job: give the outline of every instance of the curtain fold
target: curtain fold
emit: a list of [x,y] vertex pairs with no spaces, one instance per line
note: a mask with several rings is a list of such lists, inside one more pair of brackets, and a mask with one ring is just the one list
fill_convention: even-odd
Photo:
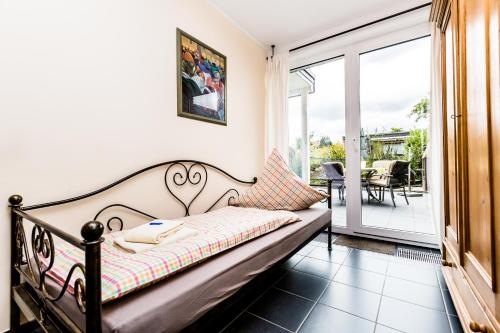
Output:
[[267,62],[265,80],[265,90],[266,88],[265,99],[265,157],[269,156],[275,147],[286,159],[288,155],[288,114],[287,110],[288,100],[288,87],[289,63],[288,54],[282,54],[267,58]]
[[430,196],[429,196],[433,219],[437,234],[441,244],[444,236],[444,190],[443,177],[444,173],[443,160],[443,132],[442,87],[442,82],[441,35],[441,31],[435,22],[431,22],[431,81],[430,104],[430,170],[429,174]]

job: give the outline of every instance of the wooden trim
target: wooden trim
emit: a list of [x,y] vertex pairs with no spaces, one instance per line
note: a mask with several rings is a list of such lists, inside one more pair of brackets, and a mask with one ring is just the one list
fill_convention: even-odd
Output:
[[[490,46],[489,52],[490,62],[489,66],[490,80],[490,101],[491,112],[490,119],[492,127],[491,130],[491,147],[492,151],[491,181],[493,186],[497,191],[500,187],[500,159],[498,155],[493,154],[493,152],[498,152],[500,148],[500,59],[500,1],[491,0],[489,3],[488,13],[489,19],[488,25],[489,33],[488,37]],[[492,264],[494,265],[493,276],[493,287],[496,294],[496,317],[500,318],[500,257],[500,196],[497,192],[492,192],[492,204],[493,208],[492,217],[492,230],[494,254],[492,257]]]
[[[444,240],[444,235],[447,235],[446,230],[449,224],[449,198],[446,194],[445,196],[444,193],[448,193],[449,180],[448,179],[448,144],[447,135],[448,131],[447,118],[447,105],[446,101],[447,97],[446,74],[446,38],[445,34],[441,30],[441,62],[440,66],[441,72],[441,83],[442,87],[441,92],[442,96],[441,101],[441,107],[442,115],[441,113],[442,129],[442,137],[443,149],[442,153],[443,161],[443,188],[444,192],[443,194],[444,215],[443,224],[444,222],[444,234],[442,237]],[[441,250],[445,253],[444,249]]]
[[480,302],[476,297],[473,288],[460,268],[452,267],[443,267],[442,271],[451,296],[463,328],[465,333],[473,333],[470,327],[470,325],[473,321],[486,326],[488,333],[496,333],[500,331],[497,320],[491,321],[491,313],[486,312]]
[[[450,230],[453,231],[452,227],[447,227],[446,230],[446,237],[443,242],[446,252],[444,252],[445,254],[444,258],[448,261],[452,261],[456,264],[459,265],[461,264],[460,257],[460,253],[457,239],[452,239],[450,240],[449,234]],[[453,254],[452,258],[453,259],[449,258],[447,253],[448,251]]]
[[[446,261],[452,266],[443,269],[449,289],[466,332],[472,332],[471,326],[477,331],[500,332],[500,297],[498,293],[500,272],[497,262],[500,257],[500,235],[497,235],[500,228],[500,195],[494,191],[500,187],[500,156],[498,152],[500,148],[500,100],[499,85],[500,77],[498,47],[499,37],[499,2],[495,0],[485,0],[474,2],[467,0],[436,0],[433,4],[431,18],[445,34],[449,41],[442,44],[443,64],[443,110],[445,116],[454,116],[454,121],[444,118],[445,165],[454,173],[456,168],[457,196],[457,206],[453,207],[451,197],[445,197],[446,224],[444,244]],[[472,160],[476,142],[480,143],[481,159],[488,159],[482,165],[482,184],[473,177],[477,167]],[[476,215],[476,206],[479,202],[471,188],[477,188],[478,184],[482,185],[478,189],[489,193],[483,215]],[[482,252],[475,233],[482,226],[487,227],[491,232],[480,239],[486,245]],[[451,175],[446,171],[444,181],[448,190],[453,190]],[[455,135],[456,152],[448,146],[447,136]],[[451,166],[446,155],[451,153],[456,154],[456,167]],[[454,110],[449,109],[452,105],[445,100],[447,96],[454,101]],[[475,78],[475,64],[479,64],[480,72]],[[454,231],[454,216],[456,212],[457,227]],[[480,120],[475,118],[479,111]],[[478,94],[474,88],[481,88]],[[481,107],[476,112],[475,106]],[[448,126],[454,126],[454,131]]]
[[443,31],[445,30],[449,23],[451,16],[451,1],[448,1],[446,5],[444,14],[442,24],[444,30],[441,31]]
[[456,19],[456,33],[455,42],[457,46],[456,57],[456,81],[457,85],[456,104],[461,116],[457,122],[457,126],[459,137],[457,144],[460,156],[458,168],[459,172],[460,194],[459,216],[460,216],[460,232],[463,236],[463,240],[460,244],[460,257],[463,266],[465,263],[465,255],[470,243],[470,235],[465,231],[469,230],[468,209],[468,160],[467,120],[467,102],[466,69],[466,51],[465,32],[464,28],[465,22],[465,14],[464,5],[460,6],[462,0],[452,0],[455,7]]
[[434,0],[431,6],[431,10],[429,20],[432,22],[436,22],[437,25],[443,33],[445,31],[449,21],[451,10],[450,11],[451,5],[451,0]]
[[[446,73],[442,73],[443,81],[443,109],[446,116],[454,116],[454,121],[444,118],[445,152],[445,163],[447,172],[456,172],[457,194],[457,205],[453,207],[451,197],[445,198],[446,224],[444,244],[446,261],[452,264],[452,269],[446,268],[445,276],[462,321],[467,331],[471,331],[468,325],[474,320],[475,329],[481,329],[481,325],[488,325],[488,332],[500,332],[500,294],[498,294],[500,270],[496,263],[500,257],[500,235],[497,235],[500,228],[500,196],[495,192],[500,186],[500,159],[498,153],[500,146],[500,94],[498,90],[500,78],[499,61],[499,2],[495,0],[483,0],[476,2],[465,0],[435,0],[433,4],[430,19],[437,23],[448,39],[442,46],[443,61],[442,65]],[[477,167],[472,160],[476,142],[480,143],[482,151],[481,159],[487,159],[481,166],[483,183],[478,183],[473,176]],[[476,205],[480,204],[471,187],[477,188],[478,184],[482,184],[478,190],[489,191],[484,213],[476,216]],[[485,247],[482,252],[475,233],[482,226],[489,229],[491,233],[480,238]],[[447,145],[446,135],[455,135],[456,152]],[[449,182],[454,180],[446,172],[444,181],[448,190],[454,190]],[[456,154],[456,165],[451,166],[446,154]],[[478,79],[474,77],[474,66],[477,62],[481,70]],[[452,105],[445,100],[447,96],[454,101],[454,110],[449,109]],[[474,109],[477,104],[481,108],[478,112]],[[455,212],[457,221],[457,228],[455,229]],[[480,88],[480,94],[476,93],[476,88]],[[455,126],[453,130],[448,126]]]
[[473,281],[475,285],[475,289],[478,293],[478,297],[484,300],[485,305],[490,308],[494,308],[494,298],[491,292],[492,288],[492,280],[490,275],[485,270],[482,265],[478,262],[475,256],[472,253],[468,252],[465,255],[465,261],[464,266],[468,277]]
[[[459,21],[458,25],[460,52],[459,65],[461,69],[462,73],[460,85],[461,89],[459,93],[461,99],[463,140],[461,144],[462,148],[463,160],[462,168],[464,173],[462,181],[463,203],[463,221],[465,240],[463,247],[464,266],[470,278],[474,281],[474,289],[477,293],[478,297],[482,299],[487,309],[495,309],[495,301],[493,285],[494,278],[492,275],[495,267],[488,265],[491,270],[491,276],[470,251],[471,247],[471,234],[473,225],[473,221],[469,211],[470,202],[469,197],[469,164],[468,151],[470,147],[468,137],[468,113],[469,106],[468,102],[467,57],[467,5],[466,0],[459,0],[458,12],[459,14]],[[491,178],[491,162],[492,158],[491,145],[491,118],[489,106],[489,94],[487,91],[486,100],[486,123],[487,127],[485,135],[488,145],[488,173]],[[490,246],[491,248],[490,257],[494,258],[495,244],[492,240],[495,236],[492,227],[490,237]],[[485,85],[489,89],[489,70],[488,63],[489,59],[487,55],[484,61],[486,62]],[[489,197],[490,201],[494,190],[491,181],[488,183]],[[489,52],[489,43],[485,42],[485,54]],[[492,200],[490,203],[490,218],[492,218],[493,206]],[[491,261],[492,266],[495,261]],[[485,33],[489,32],[485,29]]]
[[[478,295],[480,295],[471,278],[463,266],[453,264],[452,267],[442,267],[442,271],[448,288],[452,297],[455,306],[463,327],[466,332],[473,332],[469,327],[470,323],[474,321],[488,326],[488,333],[500,333],[500,323],[495,319],[495,314],[490,311],[484,300]],[[456,253],[450,252],[445,255],[451,263],[458,261]]]
[[488,14],[490,11],[491,0],[486,3],[485,18],[486,52],[485,50],[486,60],[486,101],[487,123],[488,157],[488,168],[490,179],[489,183],[490,203],[491,229],[490,239],[491,245],[491,275],[490,279],[491,289],[494,293],[497,292],[497,273],[495,268],[496,260],[495,221],[495,189],[493,181],[493,170],[494,165],[493,163],[495,156],[493,148],[492,123],[492,109],[491,78],[491,69],[490,48],[490,44],[489,40],[490,36],[490,17]]
[[444,2],[445,4],[445,0],[434,0],[431,5],[429,20],[429,21],[434,22],[438,22],[440,16],[442,12],[442,7]]

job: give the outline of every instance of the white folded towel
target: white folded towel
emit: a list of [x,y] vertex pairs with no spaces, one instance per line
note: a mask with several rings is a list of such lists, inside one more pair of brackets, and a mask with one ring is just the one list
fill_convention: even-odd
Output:
[[183,222],[179,221],[161,220],[154,220],[142,225],[131,229],[125,232],[124,236],[124,240],[128,242],[145,243],[152,244],[156,244],[160,243],[163,239],[174,233],[182,226]]
[[197,230],[192,229],[187,227],[182,227],[174,233],[170,235],[165,238],[158,244],[138,243],[125,241],[124,237],[118,237],[114,239],[114,243],[120,247],[130,252],[135,253],[139,253],[144,251],[149,250],[155,247],[164,245],[172,243],[196,236],[198,234]]

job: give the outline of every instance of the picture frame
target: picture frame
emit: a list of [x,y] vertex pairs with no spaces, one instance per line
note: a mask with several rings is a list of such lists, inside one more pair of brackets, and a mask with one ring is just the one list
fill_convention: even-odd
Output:
[[177,28],[177,115],[179,116],[217,124],[227,126],[227,61],[226,56],[189,34]]

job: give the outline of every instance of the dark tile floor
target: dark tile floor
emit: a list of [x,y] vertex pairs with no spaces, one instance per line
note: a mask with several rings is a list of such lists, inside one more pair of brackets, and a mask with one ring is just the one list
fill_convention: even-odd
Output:
[[[334,245],[332,252],[327,251],[324,235],[320,235],[283,264],[259,275],[232,297],[232,302],[226,301],[184,331],[188,333],[199,332],[222,332],[271,333],[275,332],[340,333],[463,333],[462,328],[439,266],[372,252]],[[42,331],[31,329],[25,332],[37,333]]]
[[440,270],[439,266],[372,252],[334,245],[333,251],[329,253],[324,242],[314,240],[276,270],[273,279],[259,293],[247,298],[247,304],[238,312],[226,317],[222,332],[285,332],[382,333],[397,332],[420,333],[463,333],[454,307]]

